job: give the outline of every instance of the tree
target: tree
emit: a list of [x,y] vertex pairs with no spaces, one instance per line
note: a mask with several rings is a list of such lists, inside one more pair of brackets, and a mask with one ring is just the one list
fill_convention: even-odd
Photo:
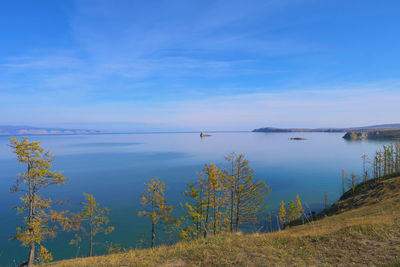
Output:
[[[97,234],[101,233],[108,234],[114,230],[114,226],[108,226],[109,222],[109,218],[107,216],[109,212],[109,208],[100,208],[98,202],[96,202],[94,195],[84,193],[85,201],[81,203],[82,207],[81,211],[76,215],[79,220],[79,228],[83,235],[89,238],[89,257],[93,256],[93,252],[94,238]],[[78,235],[75,235],[75,239],[71,240],[70,244],[78,244],[82,239],[82,237]]]
[[347,178],[347,174],[344,169],[343,171],[342,169],[342,193],[343,195],[346,191],[345,186],[345,182]]
[[383,169],[382,165],[384,161],[383,160],[383,155],[382,151],[378,151],[376,154],[376,160],[377,176],[375,177],[379,178],[383,176],[383,171],[382,171]]
[[289,202],[285,205],[284,201],[281,202],[280,206],[279,215],[278,213],[279,220],[283,225],[288,224],[298,219],[303,215],[304,211],[299,195],[297,195],[296,198],[296,202],[292,201]]
[[205,237],[210,234],[216,234],[229,231],[239,231],[239,224],[250,222],[256,222],[258,217],[265,208],[265,197],[270,191],[267,185],[262,181],[254,179],[254,171],[248,166],[248,161],[244,159],[244,155],[238,155],[232,153],[226,157],[228,165],[225,169],[219,169],[213,162],[205,166],[197,182],[193,184],[188,184],[189,188],[184,193],[190,200],[182,205],[186,216],[181,216],[177,223],[180,237],[184,239],[189,239],[198,238],[201,234]]
[[326,191],[322,192],[324,193],[324,199],[325,209],[327,209],[329,205],[328,195]]
[[292,222],[296,220],[298,217],[297,209],[296,205],[294,201],[290,201],[287,205],[286,209],[287,211],[287,220],[288,222]]
[[180,219],[175,221],[175,225],[179,232],[179,237],[185,240],[189,240],[194,239],[200,237],[204,230],[203,224],[204,216],[204,204],[202,194],[200,190],[195,188],[195,185],[191,183],[188,183],[189,190],[186,190],[183,192],[185,196],[189,198],[189,201],[184,204],[181,203],[185,213],[185,216],[181,216]]
[[237,157],[235,153],[230,153],[229,155],[225,157],[225,159],[228,163],[226,168],[224,172],[225,176],[225,182],[227,186],[229,201],[229,226],[230,232],[233,232],[234,226],[235,207],[235,203],[236,193],[238,185],[237,186],[238,181],[235,175],[236,173],[236,167],[235,162],[236,164],[235,158]]
[[303,215],[304,211],[299,195],[296,195],[296,217],[299,218]]
[[382,149],[377,151],[373,159],[372,165],[375,178],[381,178],[387,176],[391,176],[400,174],[400,143],[395,143],[397,144],[383,145]]
[[224,196],[225,192],[223,181],[223,173],[217,168],[215,164],[211,163],[205,166],[197,182],[192,184],[188,183],[189,190],[183,192],[185,196],[189,198],[189,201],[180,205],[183,207],[185,215],[180,217],[180,220],[176,221],[176,225],[179,232],[179,237],[186,240],[197,238],[201,236],[205,237],[210,233],[216,234],[225,229],[223,225],[225,222],[226,209],[225,205],[226,201]]
[[287,218],[286,210],[284,201],[281,201],[279,215],[278,214],[279,218],[279,220],[283,226],[285,224],[287,223],[286,217]]
[[145,192],[142,196],[142,204],[146,210],[139,211],[139,216],[145,216],[151,218],[151,248],[154,248],[155,244],[155,227],[160,221],[167,222],[171,222],[171,215],[173,210],[172,206],[168,206],[166,203],[165,192],[167,186],[157,178],[152,178],[148,184],[145,183]]
[[234,153],[230,153],[226,158],[228,165],[224,172],[226,179],[227,189],[229,193],[229,219],[230,229],[235,229],[236,233],[239,229],[239,224],[246,222],[255,222],[258,216],[265,208],[265,198],[270,192],[269,187],[261,180],[254,179],[254,170],[249,166],[249,162],[245,159],[243,154],[238,155]]
[[360,181],[357,175],[353,173],[346,179],[346,183],[349,189],[350,189],[354,192],[356,187],[359,183]]
[[208,165],[206,165],[204,169],[198,182],[199,182],[200,192],[204,198],[202,202],[204,213],[204,229],[203,234],[205,238],[212,228],[212,233],[215,234],[221,230],[222,222],[224,214],[225,206],[226,201],[223,194],[225,193],[225,186],[223,182],[223,174],[221,170],[217,168],[213,162]]
[[395,146],[395,173],[398,175],[400,175],[400,143],[396,143]]
[[24,194],[20,199],[22,203],[16,208],[20,214],[27,214],[24,218],[24,225],[18,227],[14,238],[20,241],[24,247],[29,247],[29,254],[27,264],[29,266],[33,266],[35,261],[35,251],[38,249],[39,260],[48,261],[52,259],[51,253],[41,244],[49,237],[54,236],[55,226],[50,225],[51,219],[51,208],[52,200],[42,196],[42,190],[52,185],[57,185],[65,182],[66,180],[62,173],[50,170],[54,156],[40,146],[40,142],[29,142],[28,138],[24,137],[20,140],[11,137],[10,141],[13,152],[17,157],[17,161],[21,163],[25,166],[25,170],[16,180],[15,185],[11,188],[10,192],[23,192]]
[[368,171],[366,165],[369,160],[369,157],[365,154],[363,155],[361,156],[363,157],[361,157],[363,161],[363,181],[366,181],[368,178]]
[[189,197],[190,201],[182,205],[185,211],[185,216],[182,216],[179,222],[183,224],[180,227],[180,237],[184,239],[189,239],[198,238],[201,234],[205,237],[210,233],[217,234],[227,229],[226,220],[227,209],[226,206],[226,187],[224,181],[224,176],[222,172],[214,163],[205,166],[196,184],[199,189],[195,188],[195,184],[188,184],[189,190],[184,191],[185,196]]

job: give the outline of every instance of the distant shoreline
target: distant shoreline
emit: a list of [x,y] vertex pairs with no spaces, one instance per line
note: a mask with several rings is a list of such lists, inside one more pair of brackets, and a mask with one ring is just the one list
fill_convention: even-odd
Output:
[[[143,131],[142,132],[136,131],[118,131],[114,132],[110,131],[95,130],[73,129],[49,128],[44,128],[25,126],[0,126],[0,136],[54,136],[77,135],[99,135],[122,134],[163,134],[186,133],[193,133],[198,134],[202,131]],[[245,131],[241,130],[233,131],[208,131],[208,133],[237,133],[252,132],[250,131]]]
[[71,129],[46,128],[29,127],[19,126],[0,126],[0,135],[4,136],[17,135],[19,136],[24,135],[76,135],[83,134],[87,135],[94,134],[103,134],[107,132],[94,130]]
[[388,124],[369,126],[358,127],[338,128],[283,128],[267,127],[255,129],[254,128],[253,132],[344,132],[342,133],[351,132],[363,132],[386,131],[400,131],[400,123],[398,124]]
[[253,132],[274,133],[305,133],[310,132],[333,133],[345,133],[343,138],[347,140],[353,140],[380,139],[400,139],[400,124],[387,124],[383,125],[379,125],[362,127],[344,128],[317,128],[313,129],[307,128],[279,128],[269,127],[254,129]]
[[[384,125],[379,125],[362,127],[342,128],[283,128],[267,127],[255,129],[251,131],[238,130],[236,131],[206,131],[209,133],[247,133],[251,132],[256,133],[335,133],[342,133],[344,134],[343,138],[350,140],[358,140],[382,138],[395,139],[400,138],[400,124],[386,124]],[[0,125],[0,136],[54,136],[77,135],[99,135],[122,134],[159,134],[194,133],[198,134],[202,131],[145,131],[141,132],[137,131],[121,131],[115,132],[99,130],[72,129],[52,128],[45,128],[26,126],[4,126]]]

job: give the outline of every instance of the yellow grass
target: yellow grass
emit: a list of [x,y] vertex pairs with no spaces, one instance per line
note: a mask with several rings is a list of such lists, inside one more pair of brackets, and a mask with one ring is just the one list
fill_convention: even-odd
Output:
[[306,224],[288,228],[279,232],[247,235],[240,234],[228,234],[187,242],[181,242],[172,246],[162,246],[155,249],[139,250],[132,250],[124,253],[88,258],[81,258],[51,263],[47,266],[61,267],[68,266],[231,266],[376,266],[400,266],[400,176],[375,183],[374,187],[365,189],[357,194],[334,204],[331,210],[326,213],[338,213]]

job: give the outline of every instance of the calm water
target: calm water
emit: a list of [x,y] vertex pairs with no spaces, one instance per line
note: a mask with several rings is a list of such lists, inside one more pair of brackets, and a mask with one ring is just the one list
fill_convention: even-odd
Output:
[[[255,170],[256,176],[266,181],[272,190],[267,199],[269,211],[277,210],[280,200],[292,200],[298,193],[304,202],[314,210],[321,208],[323,201],[323,191],[327,191],[330,201],[335,201],[339,197],[341,182],[341,170],[345,169],[349,172],[361,173],[362,163],[361,158],[362,154],[372,155],[383,142],[367,141],[350,142],[344,140],[341,133],[249,133],[216,133],[209,137],[201,139],[197,133],[135,134],[56,136],[31,136],[32,140],[41,141],[43,147],[55,154],[54,169],[61,170],[68,179],[66,184],[51,188],[51,195],[60,200],[71,200],[71,209],[75,209],[83,199],[82,192],[94,194],[99,203],[111,209],[110,218],[116,230],[105,239],[127,247],[136,247],[140,234],[149,230],[148,220],[137,216],[140,205],[140,195],[144,188],[143,183],[155,176],[160,177],[169,187],[167,194],[168,200],[179,210],[179,201],[184,201],[182,194],[187,182],[192,182],[198,178],[197,174],[206,163],[223,164],[224,155],[230,152],[244,153]],[[15,229],[22,220],[11,207],[18,203],[18,195],[9,193],[9,188],[17,174],[21,169],[7,144],[9,140],[5,137],[0,137],[0,265],[11,265],[26,258],[27,250],[20,247],[18,242],[7,240],[15,233]],[[86,255],[88,249],[69,245],[70,235],[65,233],[46,243],[56,259]],[[304,137],[308,139],[304,141],[290,141],[288,137]],[[105,248],[102,244],[94,248],[98,253]]]

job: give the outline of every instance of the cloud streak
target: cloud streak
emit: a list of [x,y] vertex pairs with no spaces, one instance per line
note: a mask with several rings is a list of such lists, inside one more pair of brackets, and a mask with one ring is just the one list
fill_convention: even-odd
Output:
[[[364,90],[359,90],[364,86],[358,85],[355,89],[348,87],[343,94],[333,89],[324,91],[306,90],[301,91],[297,90],[272,93],[243,94],[231,96],[208,97],[181,101],[165,101],[149,103],[142,103],[138,101],[113,102],[109,101],[74,107],[67,105],[50,104],[44,107],[29,108],[30,119],[35,123],[46,123],[50,125],[56,120],[60,123],[67,123],[73,121],[77,123],[97,123],[106,127],[107,123],[118,123],[121,129],[139,130],[170,129],[197,130],[250,130],[254,128],[266,126],[283,127],[345,127],[396,122],[400,113],[400,90],[394,92],[392,86],[397,86],[398,82],[384,87],[375,88],[367,83]],[[10,111],[17,113],[29,112],[23,105]],[[8,107],[9,112],[12,107]]]
[[[322,5],[317,1],[239,1],[173,1],[74,1],[70,8],[63,10],[63,16],[52,17],[57,26],[57,40],[50,39],[52,21],[41,21],[50,28],[42,28],[23,44],[10,42],[8,46],[19,45],[24,49],[0,55],[0,123],[11,124],[58,125],[65,124],[115,125],[138,129],[245,130],[268,125],[280,127],[302,127],[347,126],[393,122],[400,111],[395,103],[399,100],[399,83],[396,79],[400,60],[396,38],[385,44],[397,49],[377,49],[380,45],[369,40],[372,32],[362,35],[358,30],[353,38],[354,23],[363,22],[381,26],[374,34],[380,34],[391,29],[383,20],[370,21],[368,5],[346,5],[348,13],[337,18],[335,11],[342,12],[341,5]],[[22,30],[18,35],[23,37],[31,33]],[[380,19],[379,6],[373,10]],[[34,46],[32,39],[43,41]],[[387,56],[391,61],[384,61]]]

